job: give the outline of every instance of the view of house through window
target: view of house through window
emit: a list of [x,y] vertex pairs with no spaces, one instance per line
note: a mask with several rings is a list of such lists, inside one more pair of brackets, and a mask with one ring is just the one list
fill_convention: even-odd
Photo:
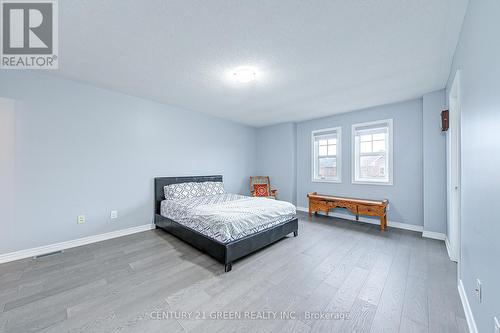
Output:
[[336,128],[332,129],[314,131],[312,135],[313,153],[313,181],[340,181],[340,160],[339,155],[340,147],[340,128]]
[[353,125],[353,149],[353,182],[364,182],[383,183],[388,184],[392,183],[392,177],[390,163],[391,145],[392,120],[384,120],[384,121],[365,124],[359,124]]

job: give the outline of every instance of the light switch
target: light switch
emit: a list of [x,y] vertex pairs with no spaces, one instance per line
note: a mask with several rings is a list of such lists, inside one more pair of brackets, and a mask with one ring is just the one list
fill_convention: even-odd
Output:
[[77,224],[81,224],[85,223],[86,219],[85,220],[85,215],[79,215],[77,218]]

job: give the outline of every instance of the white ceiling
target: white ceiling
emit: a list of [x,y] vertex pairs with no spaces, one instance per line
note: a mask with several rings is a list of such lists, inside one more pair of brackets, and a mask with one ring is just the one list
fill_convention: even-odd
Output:
[[[289,121],[299,121],[418,97],[445,86],[466,6],[468,0],[248,0],[151,0],[147,1],[127,0],[59,0],[60,22],[60,70],[55,74],[190,110],[206,113],[251,125],[260,126]],[[259,80],[249,84],[237,84],[227,80],[227,70],[242,65],[253,65],[261,69]]]

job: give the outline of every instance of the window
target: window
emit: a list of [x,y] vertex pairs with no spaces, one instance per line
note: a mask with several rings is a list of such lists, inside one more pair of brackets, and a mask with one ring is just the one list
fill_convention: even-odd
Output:
[[393,181],[392,168],[392,119],[368,123],[356,124],[352,126],[352,183],[363,183],[371,184],[392,185]]
[[312,133],[312,181],[319,182],[341,182],[341,160],[340,156],[341,148],[341,127],[327,129],[314,131]]

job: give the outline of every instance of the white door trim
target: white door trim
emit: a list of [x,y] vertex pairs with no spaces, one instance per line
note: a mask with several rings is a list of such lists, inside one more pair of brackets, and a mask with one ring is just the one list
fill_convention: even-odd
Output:
[[447,203],[448,207],[447,212],[447,236],[449,241],[450,259],[460,264],[460,257],[461,251],[460,247],[461,191],[461,110],[460,87],[460,71],[458,70],[455,75],[449,94],[449,128],[446,139],[447,143]]

